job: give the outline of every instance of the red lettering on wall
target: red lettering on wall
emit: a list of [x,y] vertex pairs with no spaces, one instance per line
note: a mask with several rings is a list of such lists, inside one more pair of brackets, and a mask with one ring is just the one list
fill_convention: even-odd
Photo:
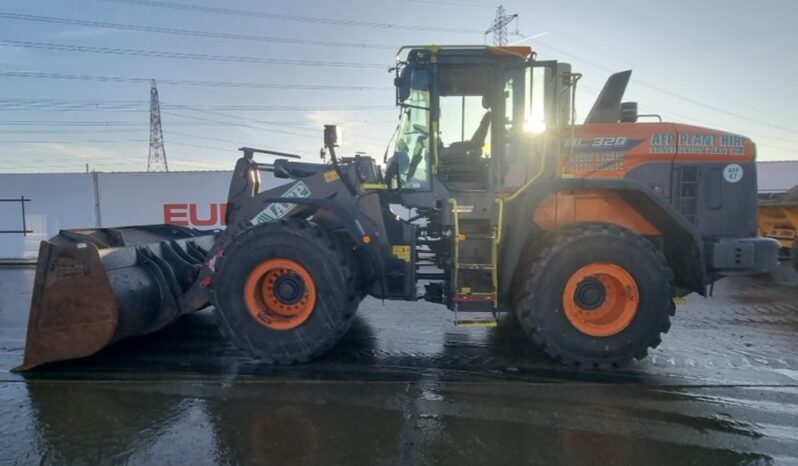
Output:
[[186,204],[163,204],[164,219],[164,223],[183,226],[188,226],[189,222],[186,218]]
[[173,203],[173,204],[163,204],[164,223],[182,226],[209,227],[219,225],[226,225],[227,204],[223,203],[212,203],[208,205],[207,216],[203,213],[206,211],[194,203]]
[[190,223],[195,226],[212,226],[216,224],[218,220],[218,205],[214,203],[210,203],[210,216],[205,219],[200,219],[198,213],[198,209],[196,204],[190,204]]
[[225,203],[221,204],[220,204],[219,208],[220,216],[220,221],[222,225],[227,225],[227,209],[228,205]]

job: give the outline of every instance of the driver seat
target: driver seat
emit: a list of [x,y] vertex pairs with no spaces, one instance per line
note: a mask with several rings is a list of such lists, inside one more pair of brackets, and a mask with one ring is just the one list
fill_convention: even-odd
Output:
[[471,145],[476,147],[481,148],[485,145],[486,140],[490,126],[492,114],[490,99],[486,96],[482,96],[482,106],[486,111],[478,127],[475,131],[470,140]]
[[482,96],[482,106],[486,111],[470,140],[452,143],[449,147],[441,149],[441,164],[444,180],[458,184],[463,183],[474,189],[473,184],[476,182],[481,185],[487,181],[488,159],[482,158],[482,149],[486,142],[491,122],[492,114],[489,96]]

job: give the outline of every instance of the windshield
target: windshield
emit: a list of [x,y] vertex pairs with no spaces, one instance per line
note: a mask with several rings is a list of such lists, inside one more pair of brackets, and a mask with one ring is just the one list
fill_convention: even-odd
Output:
[[[430,152],[429,148],[430,130],[430,97],[429,86],[430,82],[429,73],[422,69],[412,69],[410,77],[410,88],[406,99],[400,103],[402,110],[401,120],[390,168],[396,174],[392,182],[393,187],[399,187],[405,189],[419,189],[428,187],[430,180]],[[395,184],[398,177],[399,186]]]

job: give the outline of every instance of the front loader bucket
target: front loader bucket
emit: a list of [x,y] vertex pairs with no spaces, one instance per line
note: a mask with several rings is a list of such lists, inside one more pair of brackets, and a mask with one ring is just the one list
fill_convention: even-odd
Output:
[[215,240],[216,234],[168,225],[154,225],[110,229],[63,230],[56,236],[41,244],[34,284],[23,363],[15,371],[27,370],[48,362],[84,357],[95,353],[112,343],[131,336],[144,335],[162,329],[184,314],[208,306],[207,294],[198,282],[203,263]]

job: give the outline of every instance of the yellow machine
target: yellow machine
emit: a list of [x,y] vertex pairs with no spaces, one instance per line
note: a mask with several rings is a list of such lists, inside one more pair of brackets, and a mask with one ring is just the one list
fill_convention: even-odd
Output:
[[760,236],[768,237],[778,240],[781,244],[784,257],[790,259],[794,268],[798,269],[798,241],[796,237],[798,233],[798,185],[787,192],[760,198],[758,217],[758,228]]

